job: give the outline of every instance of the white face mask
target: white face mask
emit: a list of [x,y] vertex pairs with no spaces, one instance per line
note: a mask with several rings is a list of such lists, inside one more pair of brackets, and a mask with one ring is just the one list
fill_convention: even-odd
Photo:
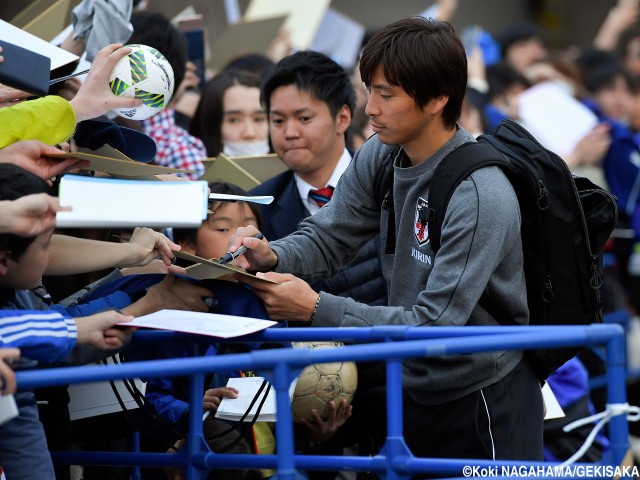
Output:
[[269,145],[267,139],[263,140],[260,140],[248,142],[224,142],[223,153],[228,156],[264,155],[269,153]]

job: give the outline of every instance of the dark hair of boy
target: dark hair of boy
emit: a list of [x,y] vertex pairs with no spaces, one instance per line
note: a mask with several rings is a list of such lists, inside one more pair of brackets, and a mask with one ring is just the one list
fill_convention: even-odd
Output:
[[537,26],[532,21],[523,21],[508,26],[508,27],[497,35],[496,39],[500,45],[501,51],[503,58],[507,55],[509,48],[518,43],[525,42],[536,39],[544,43],[544,40]]
[[[209,186],[211,193],[215,193],[242,196],[249,196],[248,192],[236,185],[231,183],[217,182],[210,182]],[[185,242],[190,242],[195,245],[197,240],[198,229],[173,229],[173,238],[176,243]],[[256,203],[250,202],[246,202],[257,221],[258,228],[261,229],[261,217],[260,210]],[[209,209],[214,212],[224,202],[218,201],[210,204]]]
[[519,72],[509,64],[505,62],[500,62],[487,68],[486,73],[486,77],[489,88],[487,95],[488,101],[491,101],[497,97],[503,95],[511,88],[515,86],[521,86],[526,89],[530,86],[529,81]]
[[628,89],[633,92],[637,91],[638,86],[636,81],[632,74],[623,66],[617,63],[604,63],[592,69],[586,76],[584,80],[584,86],[589,93],[595,94],[605,89],[613,88],[617,79],[621,78],[625,83]]
[[130,44],[142,44],[154,48],[164,55],[169,62],[174,72],[174,92],[183,80],[185,74],[188,57],[188,53],[186,41],[182,33],[164,16],[158,12],[134,11],[131,17],[131,21],[134,31],[127,43]]
[[[0,200],[15,200],[27,195],[43,193],[52,194],[52,190],[46,182],[36,175],[21,168],[13,164],[5,163],[0,163]],[[13,260],[18,260],[33,241],[35,237],[28,238],[11,234],[0,234],[0,251],[10,251],[10,255]]]
[[342,67],[327,56],[321,53],[312,51],[304,51],[295,53],[280,60],[276,65],[265,72],[261,88],[261,101],[269,115],[271,97],[272,93],[279,87],[291,85],[296,85],[299,90],[306,92],[317,99],[327,104],[331,115],[335,117],[343,105],[347,105],[352,115],[355,109],[356,95],[348,75]]
[[[445,22],[438,22],[421,17],[411,17],[384,27],[365,45],[360,62],[360,72],[362,81],[369,87],[377,67],[382,66],[385,79],[392,85],[399,86],[413,98],[418,106],[423,108],[430,100],[444,96],[449,97],[442,116],[445,126],[453,128],[460,116],[467,85],[467,57],[463,46],[450,25]],[[439,42],[433,42],[433,38],[438,38]]]
[[201,139],[205,145],[208,157],[214,157],[223,151],[222,133],[221,133],[224,114],[224,95],[227,89],[234,86],[260,87],[260,79],[255,73],[244,71],[230,70],[224,71],[207,81],[201,93],[201,97],[189,127],[190,134]]
[[619,58],[613,53],[609,51],[606,51],[593,48],[586,48],[575,61],[575,64],[579,72],[580,78],[580,82],[584,85],[584,81],[591,72],[603,65],[610,64],[620,64]]

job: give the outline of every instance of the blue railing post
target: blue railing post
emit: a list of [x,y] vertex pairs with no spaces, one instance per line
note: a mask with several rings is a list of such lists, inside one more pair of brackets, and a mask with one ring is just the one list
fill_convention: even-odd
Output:
[[189,395],[190,403],[188,415],[189,429],[184,447],[182,448],[186,450],[189,461],[185,470],[187,480],[201,480],[205,478],[206,474],[204,463],[204,455],[208,452],[208,447],[204,441],[203,432],[203,408],[204,386],[204,376],[202,373],[194,374],[189,377]]
[[412,456],[404,440],[403,433],[403,399],[402,376],[402,360],[395,358],[387,361],[386,371],[387,377],[386,400],[387,398],[387,437],[385,442],[384,451],[386,459],[386,480],[400,480],[410,478],[406,472],[399,473],[395,470],[400,464],[404,464],[406,459]]
[[[621,334],[612,338],[607,342],[606,354],[607,372],[607,403],[611,405],[621,405],[627,403],[626,390],[626,340],[622,328],[620,328]],[[611,463],[615,465],[620,465],[629,448],[629,430],[628,425],[627,414],[612,416],[609,425],[610,449]]]
[[[140,431],[135,428],[131,435],[132,441],[132,452],[140,452]],[[130,480],[141,480],[142,478],[141,474],[141,470],[139,466],[134,466],[132,469]]]
[[290,366],[282,360],[273,367],[273,384],[276,390],[277,421],[275,425],[276,431],[277,458],[278,472],[277,476],[278,480],[295,480],[296,476],[296,472],[294,458],[295,451],[293,434],[292,415],[290,406],[289,387],[292,379]]

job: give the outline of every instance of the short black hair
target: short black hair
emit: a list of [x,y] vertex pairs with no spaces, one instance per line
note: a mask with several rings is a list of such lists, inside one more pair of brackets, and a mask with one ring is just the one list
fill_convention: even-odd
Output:
[[[0,200],[16,200],[26,195],[43,193],[52,194],[51,187],[42,179],[36,175],[13,164],[7,163],[0,163]],[[28,238],[12,234],[7,233],[5,234],[0,234],[0,251],[10,251],[10,257],[14,260],[19,260],[29,246],[33,241],[35,237]]]
[[412,17],[389,24],[374,34],[364,47],[360,61],[360,72],[362,80],[368,87],[378,66],[382,66],[384,77],[391,85],[400,86],[422,109],[430,100],[447,95],[448,101],[443,110],[442,118],[446,126],[453,127],[460,116],[467,85],[467,57],[463,46],[450,24],[422,17]]
[[142,44],[154,48],[164,55],[172,67],[174,75],[174,93],[184,78],[188,59],[188,52],[185,37],[164,15],[156,12],[140,11],[133,12],[130,20],[134,30],[127,43],[130,44]]
[[637,89],[637,82],[631,73],[621,65],[617,63],[603,63],[590,71],[586,76],[584,80],[584,86],[589,93],[596,94],[605,89],[610,88],[614,85],[615,81],[619,78],[623,79],[629,89],[634,93]]
[[220,71],[235,70],[239,70],[254,73],[260,77],[270,68],[276,63],[263,54],[251,53],[236,57],[229,61]]
[[[219,182],[210,182],[209,187],[212,193],[217,193],[230,195],[247,196],[250,194],[246,191],[233,183]],[[197,239],[198,229],[185,229],[173,228],[173,239],[176,243],[185,242],[190,242],[195,245]],[[256,218],[258,229],[261,227],[261,215],[259,207],[254,202],[247,202],[247,204]],[[215,211],[222,202],[218,201],[213,203],[210,207],[210,211]]]
[[486,78],[489,89],[487,93],[487,97],[488,101],[492,101],[497,97],[504,94],[509,88],[518,85],[522,85],[524,89],[530,86],[529,82],[526,77],[519,72],[507,62],[504,61],[487,67],[486,72]]
[[575,61],[580,77],[581,82],[584,84],[585,80],[591,73],[593,71],[605,65],[621,65],[620,61],[617,55],[612,52],[593,48],[586,48]]
[[509,50],[514,44],[531,40],[536,39],[544,44],[545,41],[537,25],[530,21],[522,21],[509,26],[495,37],[500,46],[503,59]]
[[308,93],[318,100],[326,103],[332,116],[336,117],[341,108],[346,105],[353,116],[355,108],[356,96],[354,88],[347,73],[340,65],[324,54],[309,50],[297,52],[284,58],[265,72],[261,87],[261,101],[265,107],[265,111],[269,114],[271,95],[278,88],[283,86],[294,85],[300,90]]

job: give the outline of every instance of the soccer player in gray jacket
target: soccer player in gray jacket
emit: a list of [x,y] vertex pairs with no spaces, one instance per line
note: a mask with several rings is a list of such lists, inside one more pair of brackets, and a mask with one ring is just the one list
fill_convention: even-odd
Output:
[[[431,326],[500,325],[478,302],[484,292],[519,325],[529,324],[523,263],[519,205],[511,184],[498,167],[485,167],[474,172],[454,191],[442,225],[441,247],[435,255],[429,243],[428,225],[420,213],[427,205],[428,192],[434,169],[450,150],[475,139],[457,124],[466,87],[467,69],[465,49],[448,24],[417,17],[396,22],[381,29],[365,46],[359,68],[368,92],[366,111],[376,134],[359,149],[337,186],[332,201],[301,224],[298,231],[276,242],[251,238],[257,231],[251,227],[239,229],[229,247],[234,252],[242,243],[250,250],[236,261],[239,266],[265,272],[257,274],[276,281],[278,286],[249,281],[273,318],[306,321],[317,327],[390,325]],[[522,351],[502,351],[424,359],[412,359],[404,361],[404,437],[415,456],[469,458],[542,460],[543,407],[539,384]],[[363,243],[380,232],[383,246],[390,233],[396,237],[395,253],[383,255],[383,272],[389,288],[389,306],[375,308],[344,298],[312,291],[305,282],[331,276],[356,253]],[[375,189],[376,174],[389,154],[394,156],[393,200],[396,232],[388,232],[388,212],[381,208]]]

